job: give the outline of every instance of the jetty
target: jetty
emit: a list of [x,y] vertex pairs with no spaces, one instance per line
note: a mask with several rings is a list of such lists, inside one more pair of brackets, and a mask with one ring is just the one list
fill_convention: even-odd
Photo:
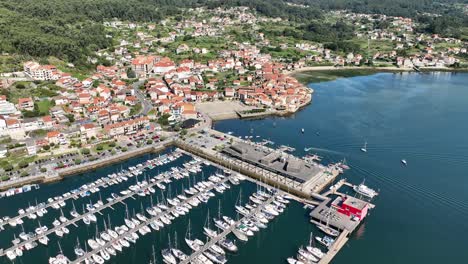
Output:
[[[64,203],[70,199],[76,200],[84,196],[84,194],[90,190],[90,189],[101,188],[105,186],[111,185],[111,182],[115,179],[111,177],[103,177],[92,183],[93,184],[88,184],[86,188],[74,191],[73,190],[62,195],[54,197],[53,201],[39,204],[35,206],[32,210],[27,208],[24,213],[18,215],[10,218],[7,223],[2,224],[6,224],[10,222],[15,222],[20,219],[26,217],[31,214],[36,214],[38,211],[52,207],[57,204]],[[149,168],[147,165],[142,167],[143,170]],[[128,174],[131,178],[131,174]]]
[[54,227],[43,233],[35,236],[25,241],[19,243],[1,252],[0,251],[0,256],[4,256],[8,251],[14,250],[17,248],[21,248],[27,244],[38,240],[42,237],[46,236],[69,225],[76,225],[75,223],[92,214],[97,213],[103,214],[100,212],[107,208],[112,208],[112,206],[118,203],[122,203],[125,204],[123,201],[134,196],[142,189],[155,186],[163,182],[169,178],[173,175],[169,175],[159,180],[140,187],[139,189],[134,191],[129,191],[127,195],[120,196],[110,202],[106,203],[98,208],[94,210],[90,210],[89,212],[82,214],[77,217],[71,219],[66,222]]
[[[79,263],[83,262],[85,259],[89,259],[92,255],[96,254],[105,248],[112,246],[112,244],[116,242],[123,237],[132,233],[136,232],[144,226],[148,226],[150,222],[159,219],[166,214],[170,213],[176,210],[176,206],[172,206],[167,210],[163,211],[143,222],[131,229],[120,235],[118,238],[110,240],[103,245],[91,251],[87,252],[82,256],[70,262],[71,264]],[[198,198],[203,192],[200,192],[195,194],[188,198],[185,202]],[[227,177],[222,180],[218,183],[224,183],[230,179]],[[204,192],[212,190],[214,186],[204,190]]]
[[180,262],[179,264],[186,264],[190,263],[205,251],[225,237],[236,229],[236,226],[242,222],[242,220],[247,219],[261,211],[265,206],[269,204],[274,200],[276,196],[272,195],[271,197],[262,203],[258,205],[255,209],[250,211],[247,215],[240,219],[236,221],[225,230],[215,237],[211,239],[206,243],[197,251],[193,253],[185,260]]

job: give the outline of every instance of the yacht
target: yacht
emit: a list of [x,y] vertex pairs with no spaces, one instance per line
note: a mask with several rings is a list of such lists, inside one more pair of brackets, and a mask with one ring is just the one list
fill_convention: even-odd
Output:
[[317,262],[318,260],[314,255],[306,250],[305,250],[302,248],[300,248],[298,252],[298,254],[305,258],[306,259],[310,262]]
[[173,254],[172,254],[170,249],[163,249],[161,252],[161,253],[163,257],[164,262],[170,264],[177,264],[176,258],[175,258]]
[[201,249],[201,248],[204,244],[201,240],[197,239],[193,240],[186,238],[185,239],[185,240],[187,244],[193,251],[197,251]]
[[287,262],[290,264],[305,264],[301,261],[297,260],[293,258],[287,258]]
[[360,185],[356,186],[353,187],[353,190],[358,193],[367,197],[372,198],[379,194],[374,190],[366,186],[363,181]]
[[208,250],[203,253],[206,257],[215,263],[222,264],[226,263],[227,261],[226,257],[225,256],[221,254],[217,254],[216,252],[210,251]]
[[171,252],[175,257],[181,261],[187,260],[188,256],[180,250],[175,248],[173,248],[172,247]]
[[226,238],[219,240],[219,244],[226,249],[231,252],[237,252],[238,248],[237,247],[232,240],[230,240]]
[[204,229],[204,234],[208,235],[207,236],[212,238],[217,236],[218,234],[217,232],[206,227],[202,228]]
[[319,248],[310,246],[307,246],[306,248],[308,252],[309,252],[315,256],[320,259],[326,254],[322,252]]
[[48,242],[49,240],[47,236],[43,236],[38,239],[39,243],[43,244],[44,245],[48,245]]

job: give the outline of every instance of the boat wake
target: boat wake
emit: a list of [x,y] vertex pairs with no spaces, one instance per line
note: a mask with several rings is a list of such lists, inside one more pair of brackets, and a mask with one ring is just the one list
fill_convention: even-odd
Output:
[[416,197],[421,198],[426,202],[428,198],[431,201],[450,208],[457,211],[467,217],[468,217],[468,203],[440,193],[435,192],[432,190],[418,186],[416,186],[406,181],[402,180],[397,180],[393,178],[383,175],[377,172],[368,170],[358,167],[354,166],[353,169],[358,172],[362,175],[366,175],[373,176],[373,178],[380,181],[384,184],[390,184],[398,190],[402,190]]

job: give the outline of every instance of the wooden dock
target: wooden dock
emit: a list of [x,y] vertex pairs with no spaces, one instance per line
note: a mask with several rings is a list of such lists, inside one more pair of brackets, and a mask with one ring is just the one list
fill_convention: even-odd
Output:
[[326,264],[330,263],[335,256],[339,251],[346,243],[349,239],[348,236],[349,232],[347,230],[343,230],[339,236],[337,238],[326,254],[318,263],[321,264]]

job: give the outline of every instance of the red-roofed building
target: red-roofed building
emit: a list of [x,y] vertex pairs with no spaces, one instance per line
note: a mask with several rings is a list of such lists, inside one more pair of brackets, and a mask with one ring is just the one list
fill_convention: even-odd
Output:
[[22,110],[33,111],[34,109],[34,103],[32,99],[33,98],[19,98],[18,101],[18,109]]
[[46,138],[50,145],[52,143],[57,145],[59,144],[64,145],[62,144],[67,144],[67,140],[64,134],[59,132],[60,131],[50,131],[52,132],[48,132]]
[[128,120],[119,122],[113,124],[107,125],[104,128],[105,132],[111,137],[119,135],[128,135],[133,134],[139,131],[144,129],[148,129],[150,124],[149,122],[149,118],[145,116],[146,117],[142,117]]
[[132,62],[132,69],[139,78],[143,78],[148,76],[153,70],[154,65],[156,61],[156,57],[154,56],[137,56]]

